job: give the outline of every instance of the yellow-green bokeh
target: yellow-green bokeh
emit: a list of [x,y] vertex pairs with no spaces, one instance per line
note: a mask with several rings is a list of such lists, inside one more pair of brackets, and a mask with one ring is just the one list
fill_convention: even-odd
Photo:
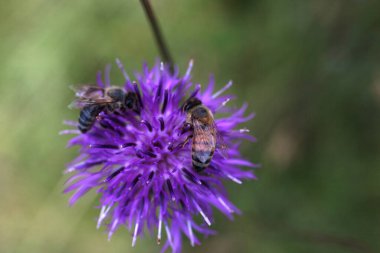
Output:
[[[175,60],[183,72],[191,58],[195,60],[194,81],[206,84],[210,73],[214,73],[219,88],[231,79],[235,82],[232,92],[238,95],[237,104],[249,101],[249,111],[256,111],[257,117],[246,125],[259,140],[256,144],[243,144],[243,154],[263,167],[257,171],[259,180],[238,185],[227,183],[231,199],[244,212],[232,222],[217,213],[215,228],[219,234],[203,240],[200,247],[191,248],[185,239],[183,252],[255,252],[259,253],[338,252],[376,252],[380,247],[380,159],[380,26],[380,2],[368,0],[307,0],[152,0],[155,9]],[[73,207],[67,207],[68,196],[62,194],[65,164],[75,157],[77,150],[64,148],[70,136],[59,136],[58,132],[66,127],[61,123],[65,119],[76,119],[78,112],[66,108],[73,98],[69,85],[94,82],[96,73],[117,57],[121,59],[130,73],[141,68],[144,61],[152,65],[158,54],[152,35],[138,0],[83,0],[77,1],[17,0],[0,2],[0,252],[32,253],[49,252],[131,252],[159,252],[160,248],[150,236],[138,240],[136,248],[131,248],[131,235],[126,229],[120,229],[108,243],[104,227],[96,231],[97,197],[92,192]],[[114,67],[111,78],[118,84],[123,78]]]

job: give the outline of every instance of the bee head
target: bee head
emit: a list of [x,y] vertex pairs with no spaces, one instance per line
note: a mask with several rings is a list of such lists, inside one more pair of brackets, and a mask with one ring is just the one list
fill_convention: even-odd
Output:
[[190,98],[186,101],[182,107],[182,111],[183,111],[187,113],[188,112],[193,108],[197,106],[202,104],[202,102],[197,98],[193,97],[191,98]]
[[111,98],[116,102],[120,102],[124,101],[125,93],[125,91],[123,89],[119,88],[111,88],[107,91],[107,95]]
[[124,104],[126,108],[135,111],[137,113],[141,112],[140,111],[139,101],[136,93],[130,92],[128,92],[125,97]]

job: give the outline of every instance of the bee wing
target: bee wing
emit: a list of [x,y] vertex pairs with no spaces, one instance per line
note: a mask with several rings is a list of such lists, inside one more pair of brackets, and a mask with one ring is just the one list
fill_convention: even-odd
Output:
[[72,102],[69,106],[69,108],[82,108],[87,105],[100,104],[108,104],[113,102],[113,100],[109,97],[105,97],[105,92],[103,88],[93,85],[85,85],[79,88],[71,87],[75,92],[77,99]]
[[103,88],[93,85],[84,85],[78,88],[72,86],[71,88],[75,93],[76,97],[81,98],[94,99],[104,97],[104,93],[105,93]]
[[215,122],[213,120],[213,124],[216,134],[216,143],[217,151],[221,154],[223,158],[227,159],[228,157],[228,147],[223,137],[217,129]]
[[97,104],[99,105],[104,104],[109,104],[113,103],[112,99],[108,98],[87,99],[85,99],[87,98],[79,98],[70,103],[68,107],[71,109],[78,108],[82,108],[88,105],[92,105]]
[[[211,125],[206,126],[197,120],[193,120],[192,124],[193,128],[193,132],[194,136],[193,138],[197,138],[197,142],[202,143],[209,145],[213,147],[216,147],[216,128],[215,130],[214,124],[209,124]],[[212,136],[212,138],[209,137]]]
[[[227,151],[228,147],[225,142],[222,136],[218,131],[215,123],[214,120],[209,125],[205,127],[203,124],[198,121],[194,120],[192,123],[193,127],[194,138],[196,138],[197,142],[200,143],[204,143],[205,145],[209,145],[215,148],[215,150],[219,152],[224,158],[228,158],[228,154]],[[209,137],[212,136],[212,138]]]
[[228,147],[224,140],[222,135],[217,131],[216,133],[217,145],[216,144],[217,149],[222,156],[223,158],[227,159],[229,157],[228,154]]

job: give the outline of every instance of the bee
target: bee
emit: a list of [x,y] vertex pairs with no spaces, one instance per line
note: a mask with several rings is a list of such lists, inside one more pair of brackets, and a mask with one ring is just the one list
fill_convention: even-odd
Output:
[[[213,115],[209,108],[203,105],[199,99],[195,98],[189,98],[185,103],[181,109],[186,113],[187,113],[185,125],[192,130],[192,134],[188,138],[192,138],[192,166],[196,171],[200,172],[207,168],[211,161],[217,146],[217,141],[218,139],[218,147],[225,148],[225,145],[219,145],[223,142],[218,132],[215,124]],[[187,143],[188,139],[186,139],[185,144]]]
[[117,87],[102,88],[97,86],[90,85],[86,85],[76,90],[76,94],[77,98],[70,106],[71,107],[79,108],[81,109],[78,121],[78,129],[83,133],[88,132],[92,127],[97,119],[99,119],[99,114],[102,112],[111,113],[117,110],[124,110],[128,109],[133,111],[139,113],[140,108],[138,100],[137,94],[132,92],[125,92],[123,88]]

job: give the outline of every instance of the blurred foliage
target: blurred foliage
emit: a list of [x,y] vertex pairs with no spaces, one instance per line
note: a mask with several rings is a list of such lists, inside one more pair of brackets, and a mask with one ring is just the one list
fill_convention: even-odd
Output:
[[[362,0],[312,0],[308,1],[256,0],[195,0],[187,1],[159,0],[153,2],[174,57],[183,72],[189,59],[195,58],[194,80],[201,83],[207,82],[209,73],[214,73],[219,87],[232,78],[235,83],[232,91],[239,96],[236,105],[249,100],[249,109],[258,115],[248,126],[259,140],[256,144],[243,144],[245,156],[263,165],[257,172],[259,180],[238,186],[229,183],[230,197],[244,212],[231,223],[218,213],[216,217],[218,235],[204,240],[201,247],[191,248],[186,241],[184,252],[291,252],[377,252],[380,248],[380,135],[378,131],[380,124],[380,1]],[[2,2],[0,10],[0,133],[1,137],[0,152],[1,171],[0,182],[0,252],[160,252],[153,239],[139,240],[135,250],[130,247],[131,239],[129,233],[122,228],[108,244],[103,228],[100,232],[94,228],[97,214],[95,193],[90,194],[72,209],[67,207],[67,197],[61,194],[66,176],[62,176],[63,167],[76,155],[76,149],[66,150],[65,145],[69,137],[57,135],[63,128],[62,119],[76,119],[78,112],[66,109],[74,95],[68,88],[69,84],[94,82],[97,71],[120,56],[129,72],[140,69],[143,61],[152,64],[158,55],[148,24],[137,0],[79,1],[16,0]],[[112,75],[116,83],[121,81],[121,74],[114,69]]]

